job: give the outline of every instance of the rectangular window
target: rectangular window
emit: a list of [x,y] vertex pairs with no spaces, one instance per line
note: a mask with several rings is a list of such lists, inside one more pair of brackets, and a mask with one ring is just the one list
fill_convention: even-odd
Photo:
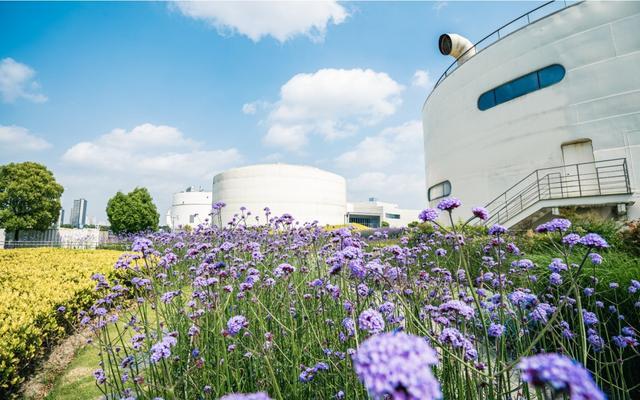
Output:
[[189,217],[189,221],[190,223],[194,223],[195,221],[195,215],[190,215]]
[[400,214],[385,213],[385,217],[389,219],[400,219]]

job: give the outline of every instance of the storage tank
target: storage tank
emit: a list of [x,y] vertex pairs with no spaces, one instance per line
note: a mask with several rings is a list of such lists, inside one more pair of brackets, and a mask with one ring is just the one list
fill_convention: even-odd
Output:
[[166,216],[166,224],[173,229],[185,228],[188,225],[193,227],[211,220],[210,216],[212,204],[212,193],[204,191],[200,188],[197,192],[194,187],[188,187],[185,191],[174,193],[171,207]]
[[244,207],[253,214],[247,221],[252,224],[257,224],[255,216],[260,216],[259,223],[265,223],[264,208],[268,206],[273,217],[288,213],[300,222],[310,222],[317,221],[320,225],[344,223],[346,211],[346,182],[344,178],[336,174],[313,167],[283,164],[264,164],[236,168],[220,173],[213,178],[213,202],[223,202],[227,205],[222,210],[222,222],[227,223]]

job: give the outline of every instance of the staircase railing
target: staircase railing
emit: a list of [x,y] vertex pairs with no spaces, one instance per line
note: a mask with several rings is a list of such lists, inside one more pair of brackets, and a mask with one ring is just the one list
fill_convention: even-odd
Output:
[[538,202],[544,200],[560,199],[627,194],[631,194],[631,190],[627,162],[625,158],[614,159],[566,165],[535,170],[503,193],[494,199],[485,206],[490,213],[490,217],[484,224],[504,223],[515,217],[528,208]]

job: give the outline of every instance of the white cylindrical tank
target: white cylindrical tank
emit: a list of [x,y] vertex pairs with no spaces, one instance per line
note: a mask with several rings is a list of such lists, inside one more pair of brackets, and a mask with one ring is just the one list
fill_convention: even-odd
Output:
[[264,164],[236,168],[220,173],[213,178],[213,202],[223,202],[227,205],[222,210],[222,223],[228,223],[235,214],[239,214],[242,206],[253,213],[247,221],[253,224],[257,223],[255,216],[260,216],[259,223],[265,223],[264,208],[268,206],[273,217],[288,213],[300,222],[309,222],[318,221],[319,225],[344,223],[346,211],[346,182],[343,177],[314,167],[282,164]]
[[204,191],[193,191],[193,188],[190,188],[185,191],[176,193],[173,196],[172,205],[166,217],[168,225],[173,229],[185,228],[188,225],[193,227],[211,220],[210,216],[212,204],[212,193]]

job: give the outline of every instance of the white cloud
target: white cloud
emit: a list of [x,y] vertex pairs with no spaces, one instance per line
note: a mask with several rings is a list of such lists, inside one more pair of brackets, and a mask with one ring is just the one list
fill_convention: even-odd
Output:
[[434,83],[430,75],[429,71],[421,70],[416,70],[413,76],[411,85],[419,87],[426,88],[432,87]]
[[44,139],[31,134],[28,129],[18,126],[4,126],[0,125],[0,150],[3,150],[8,153],[14,153],[17,151],[40,151],[51,147],[51,144]]
[[448,6],[448,1],[436,1],[433,5],[432,7],[436,12],[438,14],[446,7]]
[[242,111],[244,114],[251,115],[255,114],[257,110],[256,104],[254,103],[245,103],[242,108]]
[[37,103],[47,102],[47,97],[43,94],[39,92],[40,86],[34,79],[36,72],[29,66],[18,62],[11,58],[5,58],[0,61],[0,92],[3,102],[7,103],[11,103],[21,98]]
[[172,4],[185,16],[204,21],[213,27],[221,34],[240,34],[246,36],[255,42],[267,36],[271,36],[280,42],[284,42],[298,35],[305,35],[315,41],[321,41],[324,37],[328,25],[333,24],[337,25],[345,21],[348,16],[348,11],[334,0],[326,1],[179,1]]
[[395,165],[396,169],[402,164],[407,164],[410,170],[422,160],[423,146],[423,139],[422,126],[420,121],[414,120],[395,127],[386,128],[377,135],[366,137],[351,150],[343,153],[335,159],[339,166],[346,168],[350,168],[359,167],[370,170],[391,165]]
[[187,137],[175,127],[145,123],[130,130],[115,129],[92,140],[78,143],[66,150],[62,157],[63,165],[62,181],[69,187],[69,196],[84,197],[91,200],[93,213],[102,212],[108,199],[118,190],[128,191],[137,186],[148,187],[162,216],[170,204],[172,194],[190,185],[199,185],[210,190],[212,179],[216,173],[240,163],[243,159],[237,149],[208,149],[202,144]]
[[317,133],[330,140],[347,136],[357,132],[362,126],[370,126],[395,113],[401,102],[400,95],[404,88],[385,73],[374,71],[370,69],[322,69],[314,73],[305,73],[297,74],[281,87],[279,100],[275,105],[268,118],[269,130],[263,141],[269,145],[283,148],[290,151],[299,151],[307,142],[310,134]]
[[421,207],[424,203],[424,176],[423,137],[421,121],[413,120],[400,125],[387,128],[375,135],[365,137],[350,150],[343,153],[334,159],[334,163],[348,179],[349,198],[358,201],[362,201],[371,196],[380,198],[381,200],[394,202],[404,207]]
[[392,202],[397,204],[401,207],[410,208],[419,208],[424,206],[425,202],[426,192],[424,187],[425,183],[424,174],[391,173],[385,172],[366,172],[349,179],[348,180],[349,198],[358,201],[363,201],[370,197],[375,197],[383,201]]

